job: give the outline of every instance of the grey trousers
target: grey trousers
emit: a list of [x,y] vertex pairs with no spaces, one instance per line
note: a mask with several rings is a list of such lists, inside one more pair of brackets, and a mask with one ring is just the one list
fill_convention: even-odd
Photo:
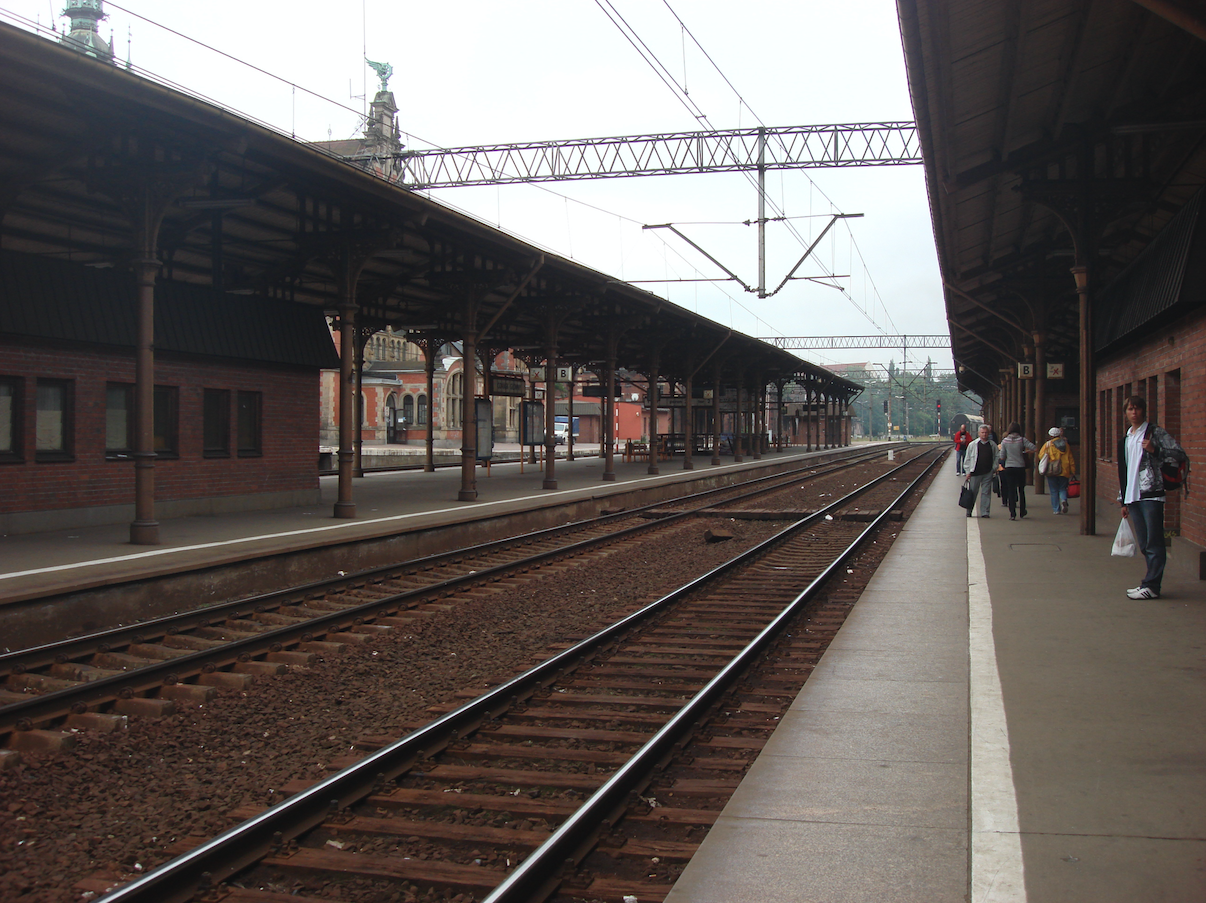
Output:
[[[992,490],[991,486],[993,473],[970,476],[970,487],[973,493],[977,493],[979,498],[979,512],[981,516],[987,516],[990,512]],[[972,512],[968,511],[968,516],[972,516]]]

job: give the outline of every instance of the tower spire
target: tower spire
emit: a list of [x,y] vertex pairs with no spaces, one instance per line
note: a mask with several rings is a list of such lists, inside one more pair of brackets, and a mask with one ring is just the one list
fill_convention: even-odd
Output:
[[61,15],[71,17],[70,30],[61,37],[60,42],[87,55],[106,61],[112,61],[113,53],[110,44],[99,35],[98,23],[107,17],[103,9],[103,0],[66,0],[64,9]]

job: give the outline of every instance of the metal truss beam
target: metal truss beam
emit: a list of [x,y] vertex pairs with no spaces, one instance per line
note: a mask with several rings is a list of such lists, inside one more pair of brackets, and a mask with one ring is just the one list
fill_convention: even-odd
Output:
[[[408,188],[418,189],[675,174],[861,166],[921,164],[922,160],[914,122],[888,122],[690,132],[577,140],[561,140],[428,150],[407,150],[388,161],[375,161],[390,170],[390,179]],[[765,159],[758,158],[764,140]]]
[[761,340],[785,350],[879,349],[895,349],[899,348],[920,349],[938,349],[951,347],[951,339],[949,335],[876,335],[872,336],[826,336],[804,337],[765,337]]

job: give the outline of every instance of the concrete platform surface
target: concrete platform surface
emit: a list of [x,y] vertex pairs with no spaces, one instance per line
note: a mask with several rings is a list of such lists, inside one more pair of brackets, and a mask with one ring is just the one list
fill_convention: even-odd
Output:
[[807,684],[672,891],[666,903],[787,903],[865,901],[900,903],[1108,903],[1206,900],[1206,587],[1197,578],[1197,549],[1177,541],[1159,601],[1134,602],[1124,594],[1143,577],[1142,561],[1109,556],[1118,508],[1100,503],[1098,536],[1080,536],[1076,501],[1070,516],[1052,516],[1046,496],[1032,497],[1028,518],[967,518],[957,504],[959,480],[949,462],[930,489]]
[[476,469],[477,500],[457,501],[462,478],[460,467],[447,467],[428,473],[417,470],[369,472],[353,481],[356,518],[334,518],[333,509],[338,496],[337,476],[319,477],[321,499],[314,505],[161,519],[159,546],[131,545],[128,522],[33,533],[0,535],[0,604],[29,595],[68,591],[78,586],[223,564],[254,555],[388,535],[396,532],[479,520],[507,510],[533,509],[584,498],[604,499],[645,483],[696,479],[711,473],[747,468],[809,454],[800,449],[769,453],[759,460],[747,455],[740,464],[727,456],[715,467],[708,458],[695,457],[693,470],[684,470],[682,457],[659,463],[659,475],[649,475],[649,462],[614,460],[615,481],[601,480],[604,464],[595,447],[580,449],[574,461],[558,459],[554,469],[556,489],[545,489],[543,464],[506,462]]

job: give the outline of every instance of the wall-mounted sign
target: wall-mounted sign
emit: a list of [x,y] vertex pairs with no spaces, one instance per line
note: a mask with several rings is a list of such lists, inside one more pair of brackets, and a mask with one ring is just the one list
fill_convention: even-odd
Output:
[[1062,362],[1056,363],[1048,362],[1046,366],[1047,370],[1046,375],[1048,379],[1061,379],[1065,378],[1065,364]]
[[1025,362],[1019,362],[1017,366],[1018,376],[1019,379],[1032,379],[1035,375],[1035,366],[1033,363]]

